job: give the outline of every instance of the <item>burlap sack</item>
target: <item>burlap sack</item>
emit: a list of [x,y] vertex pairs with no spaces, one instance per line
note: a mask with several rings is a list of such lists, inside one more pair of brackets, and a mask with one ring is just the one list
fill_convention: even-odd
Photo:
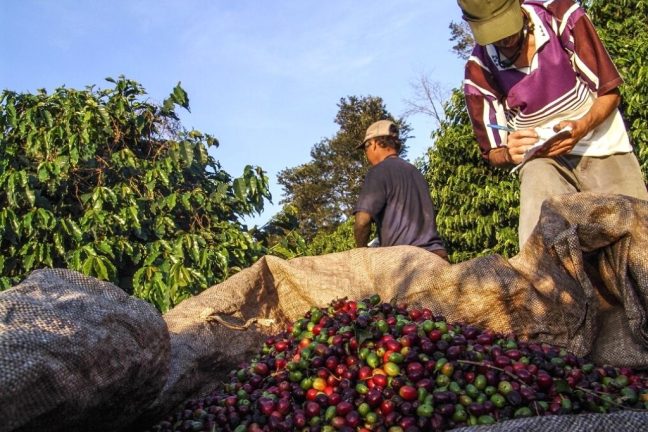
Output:
[[143,413],[158,394],[165,383],[169,358],[169,339],[165,323],[155,309],[147,303],[129,296],[117,286],[67,270],[40,270],[32,273],[23,283],[0,294],[0,431],[118,431],[128,426]]
[[[582,356],[591,354],[598,363],[644,368],[648,366],[646,330],[646,307],[648,300],[648,202],[615,195],[575,194],[558,197],[545,203],[539,225],[519,255],[509,260],[493,255],[451,265],[430,252],[410,246],[353,250],[341,253],[284,260],[269,255],[235,276],[182,303],[164,316],[171,333],[172,356],[171,377],[155,407],[158,412],[169,410],[190,396],[202,394],[218,384],[231,369],[257,352],[263,339],[302,315],[312,306],[324,306],[337,297],[362,298],[378,292],[386,302],[393,299],[414,305],[427,307],[451,321],[469,323],[504,333],[514,333],[522,338],[556,344]],[[226,322],[251,324],[244,328],[234,328]]]
[[[280,308],[272,274],[267,266],[265,257],[251,267],[233,276],[224,282],[184,301],[179,305],[164,315],[170,335],[171,349],[171,360],[167,383],[149,410],[144,413],[146,419],[165,414],[189,397],[205,393],[213,389],[228,373],[246,359],[251,359],[259,350],[266,336],[281,331],[290,321]],[[139,421],[136,426],[147,426],[145,421]]]

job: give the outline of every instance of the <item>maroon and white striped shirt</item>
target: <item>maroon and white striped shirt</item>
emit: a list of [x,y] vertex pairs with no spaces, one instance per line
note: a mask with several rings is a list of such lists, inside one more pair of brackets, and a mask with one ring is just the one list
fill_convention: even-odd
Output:
[[[529,68],[501,67],[498,62],[498,51],[493,45],[476,46],[466,65],[464,85],[467,107],[482,154],[486,159],[490,150],[506,144],[507,132],[488,128],[487,124],[505,124],[514,129],[549,128],[563,120],[576,120],[588,112],[596,97],[617,88],[623,81],[584,10],[571,0],[527,0],[522,6],[530,18],[533,27],[536,49]],[[632,151],[622,117],[617,109],[598,127],[580,140],[570,153],[576,155],[601,156]]]

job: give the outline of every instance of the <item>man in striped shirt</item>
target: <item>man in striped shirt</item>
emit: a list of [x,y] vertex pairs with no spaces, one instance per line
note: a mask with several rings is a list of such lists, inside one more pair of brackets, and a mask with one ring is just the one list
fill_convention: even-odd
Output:
[[[570,136],[555,143],[547,150],[525,163],[520,170],[521,198],[519,233],[520,247],[528,239],[539,218],[541,204],[546,198],[563,193],[589,191],[622,194],[648,200],[645,183],[618,108],[622,79],[583,9],[571,0],[457,0],[477,43],[466,65],[464,89],[468,111],[483,157],[495,166],[504,167],[520,164],[527,150],[548,131],[571,127]],[[499,130],[488,125],[504,126]]]

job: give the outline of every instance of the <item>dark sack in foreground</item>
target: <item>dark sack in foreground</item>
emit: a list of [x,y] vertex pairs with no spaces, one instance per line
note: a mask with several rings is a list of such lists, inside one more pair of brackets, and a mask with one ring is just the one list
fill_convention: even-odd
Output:
[[21,284],[0,294],[0,431],[117,431],[133,422],[158,394],[165,382],[169,358],[169,339],[165,324],[158,312],[150,304],[129,296],[116,286],[66,270],[43,270],[34,272]]

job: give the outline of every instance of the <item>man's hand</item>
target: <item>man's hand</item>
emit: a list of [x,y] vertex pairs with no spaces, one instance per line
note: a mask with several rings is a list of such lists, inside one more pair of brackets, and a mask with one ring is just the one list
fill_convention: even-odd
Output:
[[609,92],[596,98],[586,115],[577,120],[570,120],[562,121],[553,127],[556,132],[567,126],[572,126],[571,137],[565,139],[554,143],[544,156],[553,157],[565,154],[571,151],[578,142],[591,131],[597,127],[608,118],[620,103],[620,94],[618,89],[614,89]]
[[367,247],[371,230],[371,226],[372,218],[370,214],[362,211],[355,212],[354,232],[354,236],[356,244],[356,247]]
[[562,140],[557,141],[551,145],[549,149],[543,153],[538,154],[547,157],[553,157],[562,155],[570,152],[577,143],[583,137],[589,132],[588,125],[587,126],[583,120],[568,120],[566,121],[562,121],[553,127],[554,131],[557,132],[566,127],[570,126],[572,130],[570,132],[571,136]]
[[534,129],[523,129],[508,133],[507,147],[513,163],[517,165],[521,162],[527,150],[535,144],[539,139],[538,135]]
[[430,251],[440,257],[446,261],[449,262],[449,257],[447,251],[446,251],[443,249],[438,249]]

